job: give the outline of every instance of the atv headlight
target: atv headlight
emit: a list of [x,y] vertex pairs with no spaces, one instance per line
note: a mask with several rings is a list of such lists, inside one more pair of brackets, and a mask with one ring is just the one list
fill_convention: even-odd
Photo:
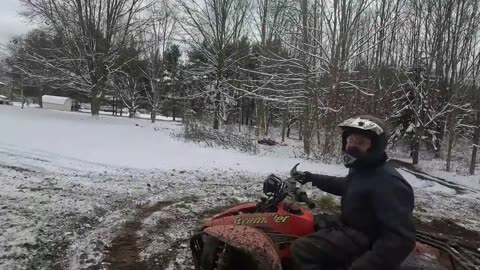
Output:
[[283,191],[285,185],[283,181],[278,177],[275,175],[271,174],[264,180],[263,187],[263,191],[265,195],[271,197],[271,196],[275,196],[279,194]]

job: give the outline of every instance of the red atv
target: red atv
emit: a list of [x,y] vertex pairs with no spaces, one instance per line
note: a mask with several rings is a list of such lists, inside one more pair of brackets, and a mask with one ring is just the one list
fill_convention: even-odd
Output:
[[[272,174],[264,182],[263,191],[266,197],[262,197],[260,202],[245,203],[226,210],[216,215],[205,223],[199,232],[190,239],[190,245],[196,270],[256,270],[269,270],[294,269],[289,247],[292,241],[299,237],[313,233],[317,229],[316,220],[310,210],[303,207],[297,203],[304,203],[311,209],[315,208],[315,203],[308,198],[306,193],[296,186],[296,182],[293,177],[283,180]],[[438,270],[445,269],[477,269],[473,262],[465,259],[461,252],[428,234],[418,234],[419,240],[415,249],[402,266],[401,270],[412,269]],[[290,175],[297,173],[297,164],[292,168]]]

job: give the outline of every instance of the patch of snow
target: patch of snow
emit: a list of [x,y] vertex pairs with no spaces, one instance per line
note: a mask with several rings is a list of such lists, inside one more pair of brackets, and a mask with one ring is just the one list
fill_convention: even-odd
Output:
[[[469,175],[468,172],[469,163],[462,159],[458,160],[452,160],[451,164],[452,170],[451,172],[447,172],[445,169],[446,164],[445,160],[432,158],[432,157],[425,154],[421,158],[419,164],[415,166],[422,171],[432,176],[444,179],[448,181],[462,185],[480,191],[480,169],[477,169],[477,175]],[[400,149],[396,149],[392,151],[390,156],[398,160],[411,164],[412,160],[405,152]]]
[[478,174],[480,174],[480,170],[477,170],[477,174],[478,175],[473,175],[461,174],[450,172],[445,171],[445,170],[434,169],[433,170],[430,162],[424,162],[426,163],[422,163],[419,167],[424,171],[434,176],[448,180],[457,183],[473,188],[480,190],[480,177]]
[[412,123],[411,123],[408,128],[407,128],[405,132],[408,133],[412,132],[415,128],[415,125]]
[[[28,103],[30,104],[25,103],[24,105],[24,109],[32,108],[36,108],[36,109],[40,108],[40,105],[38,104]],[[22,106],[22,102],[12,102],[12,105],[16,107],[20,107]]]
[[192,143],[186,143],[175,140],[169,134],[174,130],[180,130],[180,124],[175,122],[165,123],[159,122],[152,124],[148,122],[134,119],[110,117],[95,119],[88,115],[69,112],[20,110],[14,107],[0,107],[0,123],[2,127],[2,135],[0,139],[0,148],[7,152],[9,147],[27,152],[39,152],[51,156],[60,156],[69,161],[73,159],[112,166],[142,169],[161,169],[208,170],[220,168],[256,172],[284,172],[290,169],[295,163],[302,162],[301,169],[335,174],[347,172],[341,165],[322,165],[318,162],[310,160],[303,160],[292,158],[260,157],[223,149],[204,148]]
[[453,195],[457,194],[455,193],[457,192],[453,189],[445,186],[433,181],[423,180],[417,178],[417,177],[410,173],[402,169],[398,169],[399,173],[409,182],[412,187],[416,189],[420,189],[434,193],[438,192]]

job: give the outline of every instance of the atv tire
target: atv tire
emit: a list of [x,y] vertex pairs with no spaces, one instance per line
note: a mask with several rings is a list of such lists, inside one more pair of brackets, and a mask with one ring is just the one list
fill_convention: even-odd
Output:
[[246,253],[227,244],[211,236],[207,236],[203,238],[204,242],[203,249],[200,258],[200,270],[243,270],[247,269],[252,270],[260,270],[255,264],[254,260],[251,256]]

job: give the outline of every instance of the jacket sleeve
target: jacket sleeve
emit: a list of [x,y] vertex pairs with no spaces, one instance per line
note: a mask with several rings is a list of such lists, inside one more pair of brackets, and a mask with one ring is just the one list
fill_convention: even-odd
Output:
[[342,177],[330,176],[318,174],[312,174],[312,186],[314,186],[322,190],[323,191],[330,193],[334,195],[341,196],[343,195],[347,180],[347,178],[346,177]]
[[371,200],[377,217],[380,223],[379,228],[380,235],[372,244],[372,249],[353,262],[350,270],[356,270],[379,269],[396,269],[410,253],[413,249],[415,245],[416,232],[412,217],[414,205],[414,198],[412,188],[399,179],[379,179],[378,185],[372,196]]

